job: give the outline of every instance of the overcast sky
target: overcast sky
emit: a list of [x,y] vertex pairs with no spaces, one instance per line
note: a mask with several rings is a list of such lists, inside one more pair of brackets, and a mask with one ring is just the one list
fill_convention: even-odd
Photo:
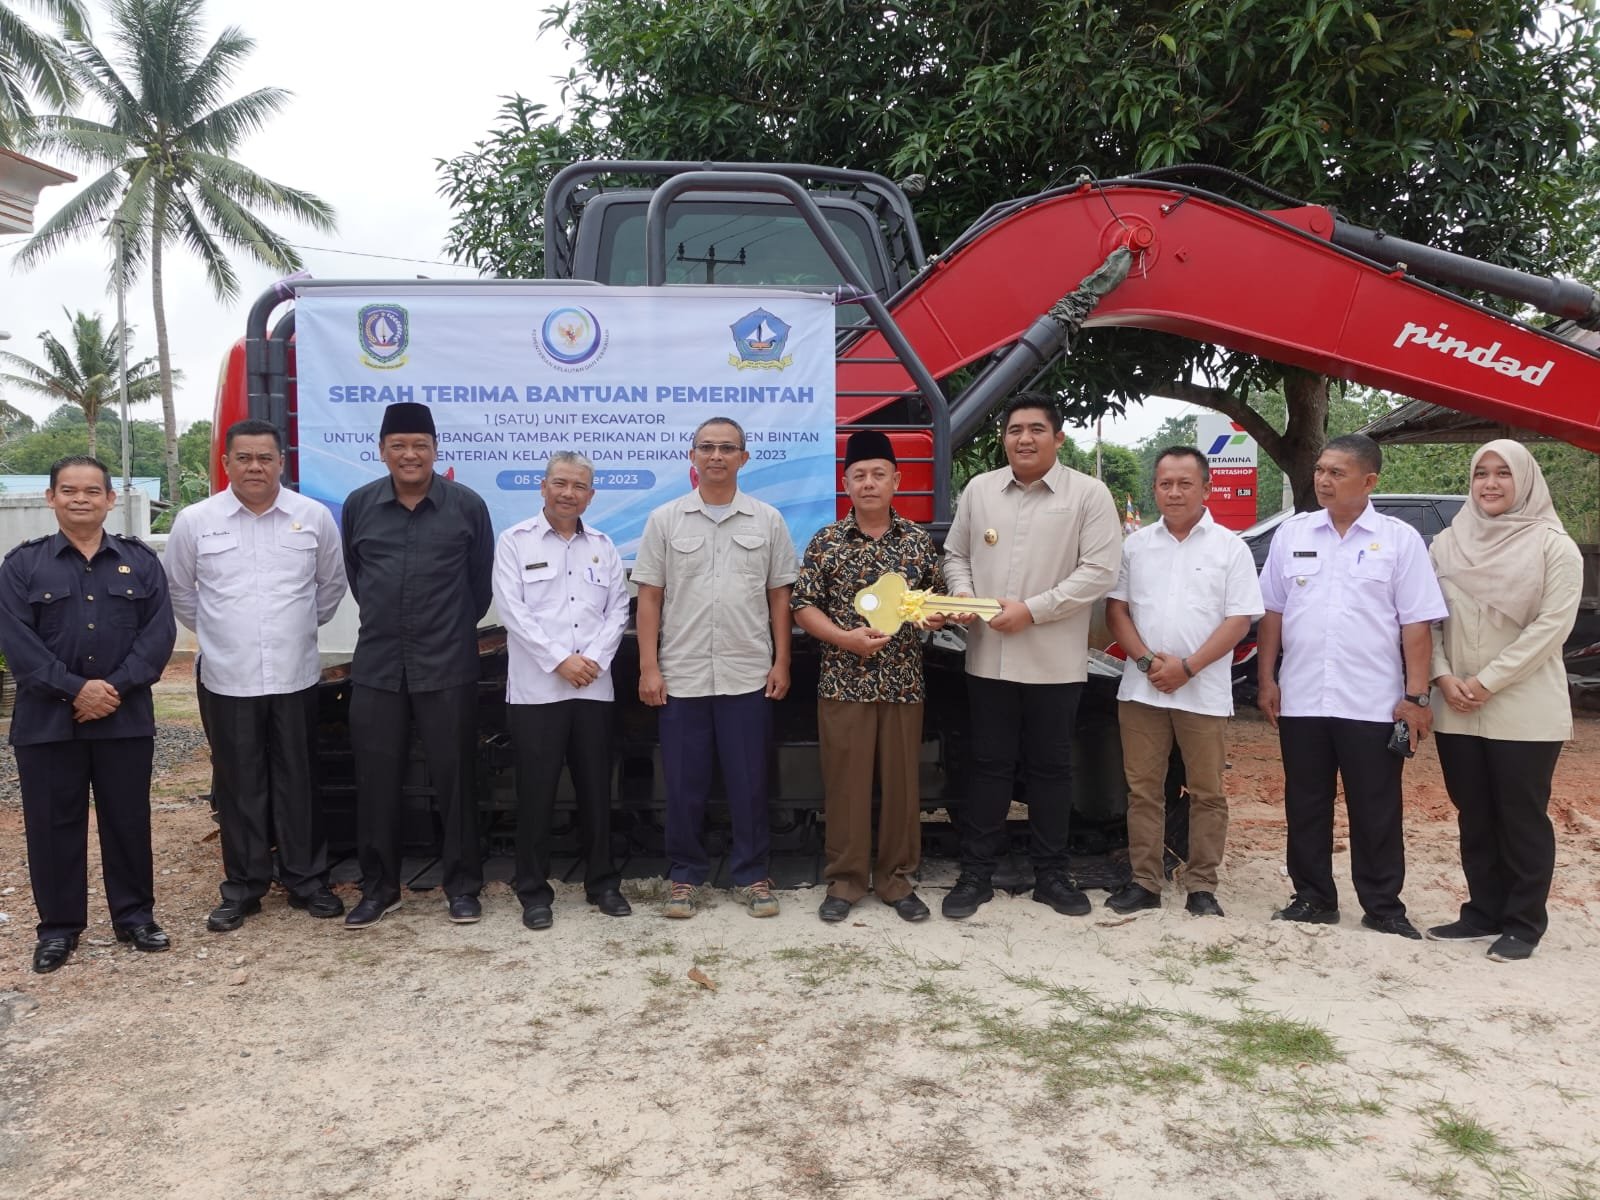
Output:
[[[437,191],[435,160],[464,152],[489,132],[503,96],[516,91],[558,109],[559,83],[576,57],[555,34],[539,35],[543,4],[535,0],[458,0],[444,5],[403,0],[371,5],[345,0],[277,0],[270,4],[212,0],[207,8],[212,35],[232,23],[256,40],[256,49],[235,78],[234,96],[265,85],[287,88],[294,96],[273,123],[242,146],[236,159],[271,179],[311,191],[335,206],[338,233],[320,234],[281,218],[268,221],[300,249],[307,269],[318,278],[473,277],[476,272],[447,262],[442,248],[451,214]],[[245,314],[275,274],[234,255],[242,290],[236,302],[217,302],[194,259],[178,249],[167,256],[166,307],[174,364],[186,374],[176,395],[180,424],[211,417],[217,373],[226,350],[244,331]],[[0,328],[13,335],[3,348],[39,359],[38,333],[47,328],[65,336],[63,307],[101,313],[114,323],[116,299],[106,291],[110,250],[101,238],[88,235],[27,272],[12,268],[18,238],[0,238]],[[1105,438],[1130,445],[1186,406],[1154,400],[1127,421],[1106,423]],[[147,277],[128,293],[128,316],[138,357],[155,353]],[[81,175],[81,183],[50,188],[40,198],[36,228],[94,176],[73,163],[54,163]],[[41,418],[52,406],[12,391],[7,400]],[[159,401],[135,408],[135,415],[159,420]],[[102,48],[111,50],[103,18],[96,30]],[[1093,436],[1073,431],[1080,445]]]

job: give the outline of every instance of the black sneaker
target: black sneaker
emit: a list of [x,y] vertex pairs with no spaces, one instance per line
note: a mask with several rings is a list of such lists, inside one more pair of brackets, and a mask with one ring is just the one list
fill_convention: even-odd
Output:
[[382,900],[377,898],[364,896],[345,917],[343,927],[347,929],[363,929],[375,925],[386,915],[401,908],[401,901],[398,897],[392,900]]
[[238,900],[224,899],[208,916],[206,924],[209,931],[221,933],[234,931],[241,927],[247,916],[261,912],[261,904],[259,899],[253,898],[246,900]]
[[1380,933],[1399,936],[1412,940],[1422,940],[1422,935],[1405,916],[1375,917],[1369,914],[1362,917],[1361,923],[1363,927]]
[[288,900],[290,907],[307,912],[311,917],[319,919],[329,919],[344,915],[345,909],[344,902],[325,885],[307,895],[289,893]]
[[1092,906],[1086,894],[1073,883],[1069,876],[1050,874],[1036,878],[1032,896],[1035,901],[1047,905],[1059,914],[1078,916],[1089,915]]
[[1315,924],[1339,924],[1340,916],[1338,907],[1327,907],[1295,896],[1284,908],[1273,913],[1272,919],[1286,921]]
[[1492,944],[1487,953],[1488,958],[1497,962],[1511,962],[1524,961],[1530,958],[1537,944],[1526,941],[1509,934],[1503,934]]
[[1194,916],[1207,916],[1224,917],[1224,912],[1213,893],[1205,891],[1195,891],[1188,894],[1185,906],[1187,912]]
[[1447,924],[1431,927],[1426,930],[1425,935],[1428,940],[1463,942],[1493,941],[1499,936],[1497,932],[1482,930],[1462,920],[1458,920]]
[[973,916],[979,907],[993,898],[993,890],[989,881],[963,872],[942,901],[941,910],[943,916],[950,919],[964,919]]
[[1127,914],[1146,909],[1159,909],[1161,905],[1161,895],[1131,881],[1105,900],[1105,906],[1120,914]]

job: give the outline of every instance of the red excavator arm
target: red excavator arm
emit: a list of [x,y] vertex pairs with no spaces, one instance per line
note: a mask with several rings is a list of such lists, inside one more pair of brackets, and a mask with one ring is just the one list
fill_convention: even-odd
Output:
[[[1433,402],[1600,451],[1600,355],[1438,289],[1334,244],[1335,217],[1321,206],[1261,212],[1188,189],[1135,181],[1088,185],[1018,206],[983,223],[912,281],[890,304],[891,313],[936,379],[1016,342],[1025,328],[1122,245],[1136,254],[1128,279],[1102,299],[1086,325],[1152,328]],[[898,363],[855,361],[891,358],[879,333],[864,334],[842,353],[838,375],[840,424],[855,423],[914,388]]]

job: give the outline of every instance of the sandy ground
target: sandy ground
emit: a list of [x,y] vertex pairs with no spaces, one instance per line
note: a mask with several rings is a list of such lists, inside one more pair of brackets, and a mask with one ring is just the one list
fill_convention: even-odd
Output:
[[[1271,731],[1248,715],[1233,730],[1234,829],[1220,893],[1227,919],[1194,921],[1169,892],[1166,909],[1133,919],[1060,917],[1025,897],[999,897],[970,921],[907,925],[869,897],[841,927],[817,923],[818,890],[783,893],[779,919],[753,921],[724,893],[690,923],[660,920],[651,884],[632,884],[636,916],[616,921],[585,908],[580,887],[562,887],[553,931],[529,934],[505,885],[490,885],[482,924],[449,926],[437,891],[408,895],[404,910],[359,935],[289,910],[278,894],[235,935],[205,933],[220,863],[203,803],[204,755],[161,776],[155,822],[158,911],[177,943],[171,954],[140,956],[112,943],[102,909],[71,964],[47,978],[27,972],[34,922],[15,802],[0,806],[0,1197],[861,1197],[1545,1197],[1600,1198],[1600,872],[1599,723],[1584,720],[1557,773],[1558,873],[1551,932],[1531,963],[1493,965],[1481,947],[1409,942],[1361,930],[1350,903],[1342,927],[1282,926],[1266,918],[1285,898],[1279,768]],[[1430,747],[1408,769],[1409,904],[1419,924],[1452,919],[1462,889],[1449,808]],[[921,890],[936,907],[954,873],[933,863]],[[173,678],[162,716],[183,723],[187,681]]]

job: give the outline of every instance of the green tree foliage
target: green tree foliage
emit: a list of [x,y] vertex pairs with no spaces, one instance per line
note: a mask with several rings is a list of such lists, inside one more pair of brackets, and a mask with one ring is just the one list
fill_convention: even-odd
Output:
[[[1360,2],[1356,0],[932,0],[910,7],[852,0],[570,0],[549,10],[549,27],[582,49],[558,115],[513,97],[486,142],[441,166],[442,189],[458,212],[447,248],[476,265],[509,275],[539,274],[539,200],[553,170],[580,156],[803,161],[927,175],[932,183],[917,205],[926,243],[940,248],[992,203],[1075,177],[1081,164],[1106,177],[1196,160],[1240,170],[1294,198],[1337,206],[1350,221],[1540,274],[1592,261],[1597,227],[1595,139],[1600,130],[1600,36],[1588,6],[1523,0]],[[1294,478],[1297,500],[1310,502],[1310,469],[1329,429],[1327,379],[1144,330],[1097,330],[1084,336],[1057,379],[1078,420],[1158,393],[1209,406],[1239,421]],[[1276,427],[1247,401],[1271,390],[1287,396],[1289,421]]]
[[[76,100],[78,89],[72,73],[69,55],[61,40],[28,24],[15,4],[0,0],[0,148],[15,149],[25,147],[35,131],[35,118],[30,101],[36,97],[63,107]],[[82,0],[34,0],[31,6],[72,27],[83,28],[87,21]]]
[[234,159],[235,150],[285,104],[290,93],[266,87],[230,100],[224,98],[233,74],[254,47],[253,40],[229,26],[208,47],[203,40],[203,0],[115,0],[110,6],[111,38],[121,65],[80,31],[69,30],[75,74],[88,97],[108,114],[104,122],[76,116],[42,117],[38,123],[37,144],[106,170],[58,211],[17,254],[18,265],[33,266],[76,237],[92,230],[114,244],[117,229],[125,240],[125,270],[129,280],[149,268],[166,441],[165,470],[168,497],[177,495],[179,475],[176,418],[164,295],[163,261],[166,250],[179,246],[197,255],[218,298],[233,299],[240,289],[228,255],[234,249],[267,266],[287,272],[301,265],[296,251],[265,223],[259,212],[284,214],[324,231],[335,228],[332,207],[310,193],[268,180]]
[[[54,410],[37,429],[8,439],[0,448],[0,472],[19,474],[46,474],[53,463],[65,456],[88,453],[88,426],[83,411],[74,404],[63,404]],[[164,464],[164,434],[160,422],[134,419],[129,423],[132,475],[140,477],[161,476]],[[123,471],[120,450],[120,422],[111,410],[101,414],[99,428],[102,445],[98,456],[118,479]]]
[[[87,453],[97,454],[97,426],[102,405],[117,404],[120,399],[120,339],[117,330],[105,331],[100,314],[73,313],[64,309],[70,325],[69,340],[64,343],[48,330],[39,335],[46,359],[42,364],[8,351],[0,351],[0,366],[10,366],[16,373],[0,373],[0,385],[8,384],[21,391],[68,401],[82,410],[87,424]],[[129,363],[127,373],[129,403],[144,401],[158,394],[160,383],[153,357]]]

